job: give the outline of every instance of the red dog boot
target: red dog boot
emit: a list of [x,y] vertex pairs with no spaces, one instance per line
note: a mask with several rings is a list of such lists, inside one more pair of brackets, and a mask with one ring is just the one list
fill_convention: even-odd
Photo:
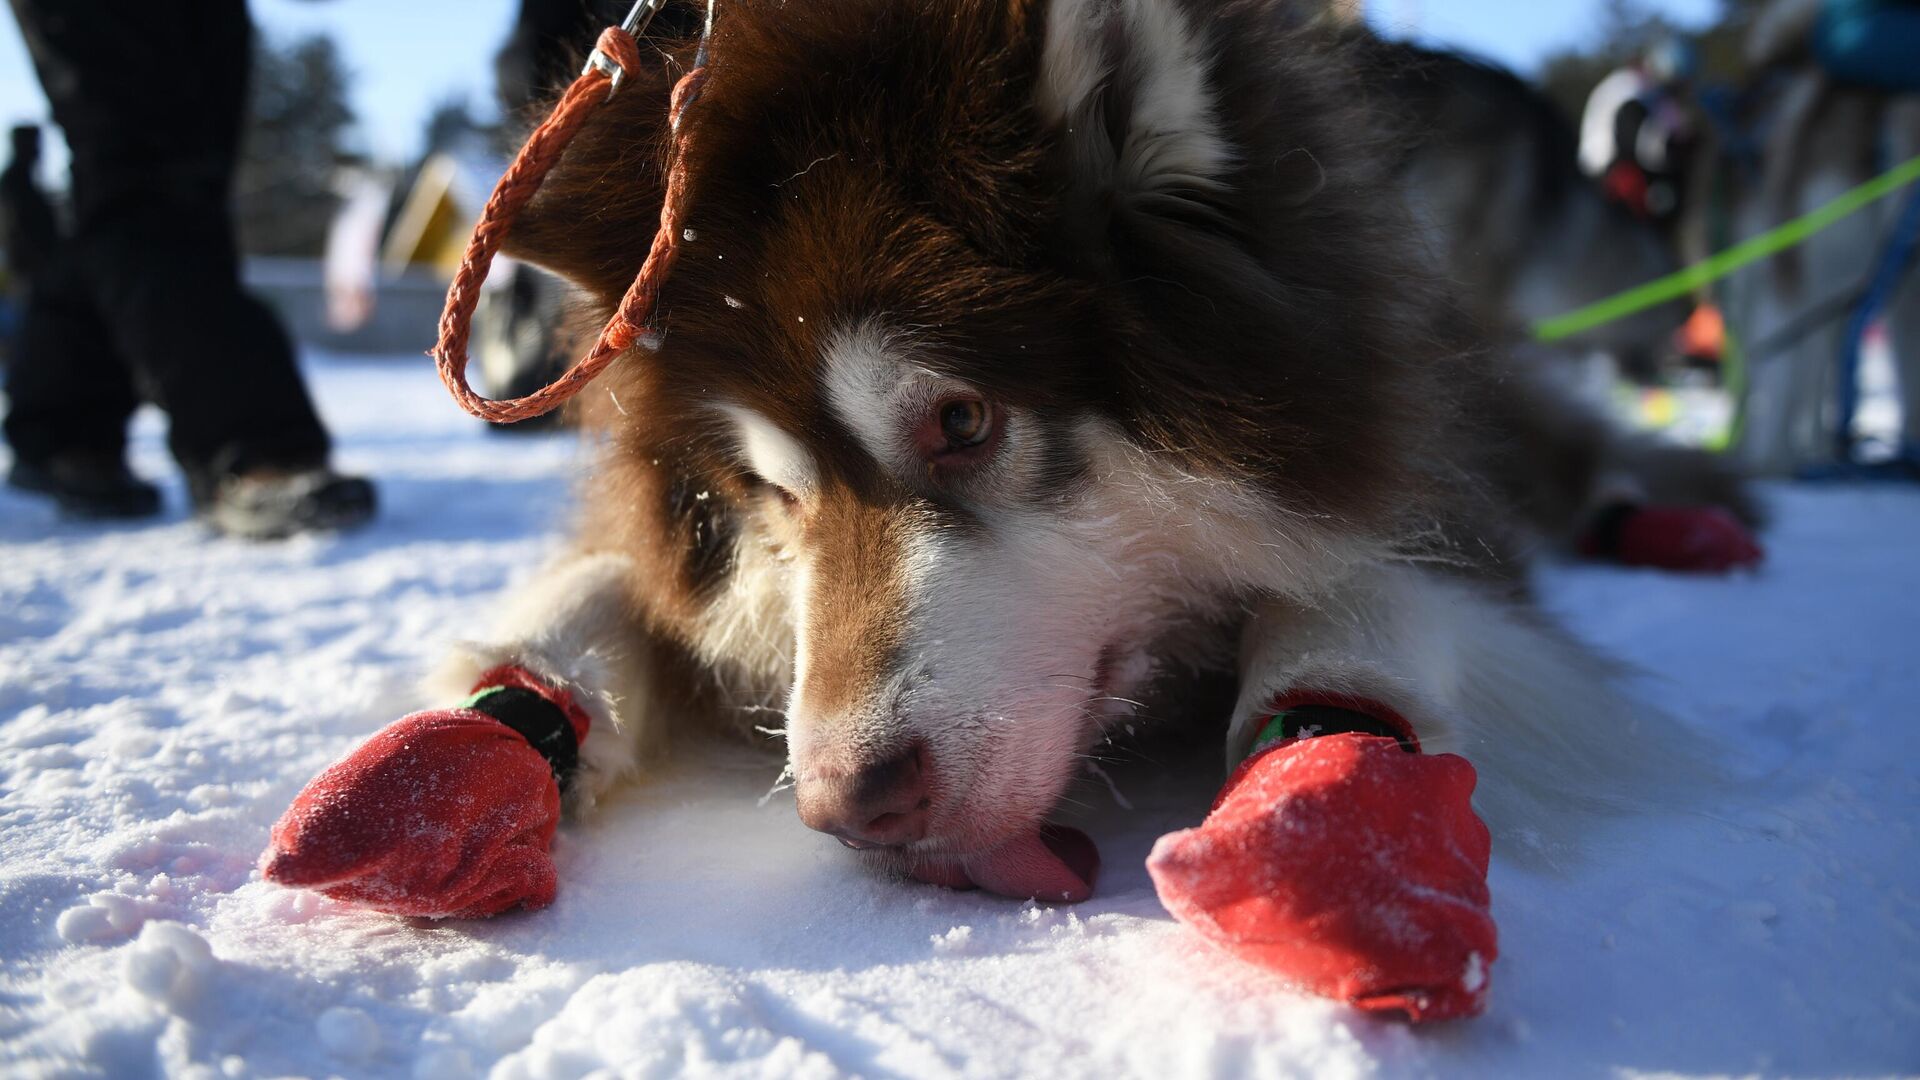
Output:
[[573,773],[590,720],[569,695],[518,667],[504,667],[483,674],[472,697],[461,707],[415,713],[396,721],[310,781],[274,827],[260,865],[266,879],[397,915],[478,919],[520,906],[535,910],[553,902],[557,878],[548,850],[559,819],[561,787]]
[[1457,755],[1422,755],[1406,723],[1384,707],[1339,696],[1319,695],[1284,700],[1246,760],[1234,771],[1202,825],[1161,837],[1147,862],[1160,897],[1172,914],[1220,946],[1305,988],[1369,1011],[1402,1014],[1417,1022],[1471,1016],[1483,1010],[1497,945],[1486,880],[1490,851],[1489,831],[1469,806],[1475,770]]
[[1580,542],[1581,553],[1590,557],[1608,559],[1627,565],[1687,572],[1719,573],[1760,563],[1765,553],[1744,523],[1720,507],[1645,506],[1620,504],[1603,511]]

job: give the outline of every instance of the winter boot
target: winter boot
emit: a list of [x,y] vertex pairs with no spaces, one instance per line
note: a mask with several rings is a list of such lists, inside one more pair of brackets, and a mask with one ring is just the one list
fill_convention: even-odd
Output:
[[364,478],[340,475],[323,466],[285,470],[264,468],[233,475],[189,479],[198,514],[219,532],[245,539],[277,539],[303,532],[346,530],[366,523],[376,510],[376,497],[372,484]]
[[86,519],[131,519],[158,515],[162,504],[159,489],[134,475],[117,455],[62,454],[43,461],[18,460],[12,465],[7,482],[13,488],[52,497],[63,513]]

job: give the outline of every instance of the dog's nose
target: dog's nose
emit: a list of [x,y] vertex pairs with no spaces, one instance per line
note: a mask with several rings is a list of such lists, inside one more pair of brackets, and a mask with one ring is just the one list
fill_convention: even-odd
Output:
[[822,770],[803,775],[797,785],[797,803],[801,820],[809,827],[837,837],[847,846],[861,848],[903,845],[925,837],[930,803],[925,748],[916,744],[895,755],[845,771]]

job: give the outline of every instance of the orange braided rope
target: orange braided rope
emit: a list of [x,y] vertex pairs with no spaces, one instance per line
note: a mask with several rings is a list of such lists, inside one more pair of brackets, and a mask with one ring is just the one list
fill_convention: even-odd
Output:
[[[511,423],[545,414],[574,396],[645,332],[661,286],[678,253],[686,178],[680,117],[705,78],[705,66],[695,67],[679,80],[672,93],[669,113],[674,135],[659,226],[641,268],[589,352],[552,383],[527,397],[492,401],[471,390],[466,377],[470,324],[486,275],[515,218],[535,194],[562,152],[596,107],[609,98],[616,82],[603,67],[591,66],[572,83],[547,119],[532,133],[490,195],[448,291],[432,355],[444,383],[458,403],[472,415],[496,423]],[[623,71],[636,71],[640,60],[635,37],[623,28],[609,27],[600,34],[596,48]]]

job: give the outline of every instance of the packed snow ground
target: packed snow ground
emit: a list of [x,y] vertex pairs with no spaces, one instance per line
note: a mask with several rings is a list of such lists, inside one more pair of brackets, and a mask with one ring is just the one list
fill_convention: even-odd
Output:
[[[778,763],[743,749],[701,749],[659,782],[627,792],[557,841],[562,896],[549,911],[439,926],[370,915],[259,882],[252,866],[270,824],[308,776],[411,705],[411,681],[558,542],[576,448],[567,437],[489,437],[453,410],[424,362],[328,360],[310,365],[345,466],[377,476],[386,506],[377,526],[353,536],[251,546],[209,538],[179,508],[162,524],[121,529],[63,523],[36,501],[0,495],[0,1075],[667,1076],[1585,1076],[1653,1073],[1884,1074],[1920,1070],[1920,775],[1912,745],[1920,720],[1920,492],[1910,487],[1776,489],[1772,557],[1761,575],[1713,581],[1569,566],[1544,572],[1543,594],[1585,637],[1647,669],[1639,688],[1725,748],[1739,791],[1699,813],[1609,824],[1590,863],[1552,875],[1495,862],[1492,884],[1503,946],[1490,1013],[1476,1022],[1416,1031],[1298,995],[1204,946],[1161,912],[1140,862],[1155,835],[1195,820],[1217,775],[1209,754],[1190,767],[1138,763],[1113,772],[1117,792],[1088,785],[1082,817],[1107,860],[1095,900],[1072,909],[1037,906],[866,877],[830,839],[802,829],[785,794],[764,802]],[[153,415],[142,417],[136,462],[150,476],[170,474]]]

